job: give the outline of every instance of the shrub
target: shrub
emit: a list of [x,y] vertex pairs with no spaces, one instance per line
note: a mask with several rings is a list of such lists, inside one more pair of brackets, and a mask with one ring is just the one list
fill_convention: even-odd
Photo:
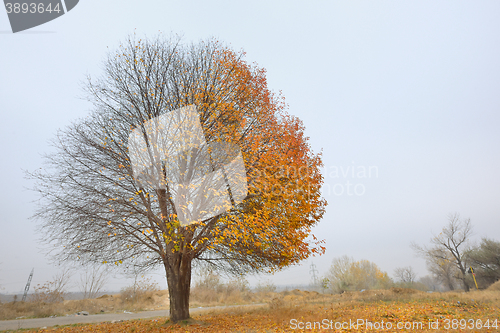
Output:
[[361,290],[366,289],[387,289],[393,286],[393,282],[386,272],[382,272],[377,265],[366,260],[355,261],[350,257],[344,256],[339,258],[335,258],[326,277],[329,282],[329,286],[332,292],[337,293],[341,293],[345,291]]
[[38,284],[34,289],[34,293],[30,296],[29,301],[36,303],[58,303],[64,301],[64,297],[66,294],[66,286],[68,283],[71,276],[69,270],[65,270],[60,273],[54,276],[52,281],[47,282],[42,285]]
[[224,283],[220,275],[214,271],[210,270],[205,270],[200,272],[199,277],[194,286],[191,290],[191,294],[190,298],[194,301],[206,304],[225,303],[238,303],[242,301],[242,298],[249,298],[249,282],[243,277],[232,278],[228,283]]
[[157,283],[153,281],[150,277],[145,277],[143,276],[139,279],[136,278],[133,284],[121,289],[120,295],[123,303],[131,303],[133,304],[149,300],[152,301],[152,295],[160,290],[160,289]]
[[265,293],[272,292],[276,292],[276,287],[272,281],[268,279],[268,280],[263,281],[259,281],[256,288],[255,289],[256,292],[261,292]]
[[53,288],[54,286],[53,282],[47,282],[42,285],[38,284],[34,289],[34,293],[31,294],[29,301],[36,303],[58,303],[64,301],[64,292]]

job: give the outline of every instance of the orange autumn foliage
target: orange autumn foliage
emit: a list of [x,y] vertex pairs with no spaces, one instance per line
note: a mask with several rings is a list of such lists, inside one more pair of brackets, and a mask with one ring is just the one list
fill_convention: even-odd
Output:
[[[223,49],[217,54],[224,70],[220,74],[224,79],[224,84],[216,87],[218,94],[212,94],[214,88],[204,86],[194,97],[202,115],[202,124],[208,141],[227,140],[238,144],[242,151],[247,171],[247,182],[249,186],[249,194],[246,200],[236,209],[221,217],[213,227],[206,243],[199,247],[223,253],[232,258],[249,264],[252,269],[258,270],[264,268],[271,271],[295,264],[311,255],[324,253],[325,249],[311,233],[311,229],[322,217],[327,202],[319,196],[323,179],[318,169],[322,166],[321,155],[313,153],[304,134],[304,126],[299,119],[286,113],[283,98],[276,98],[268,89],[264,70],[247,64],[241,56],[228,49]],[[258,128],[250,127],[249,121],[260,124]],[[194,246],[195,252],[199,248]]]

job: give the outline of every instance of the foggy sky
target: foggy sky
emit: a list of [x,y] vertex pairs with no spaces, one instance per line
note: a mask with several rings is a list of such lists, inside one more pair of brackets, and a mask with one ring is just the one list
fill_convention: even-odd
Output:
[[[473,221],[475,241],[485,236],[500,240],[500,19],[500,3],[496,1],[467,2],[460,1],[181,1],[82,0],[72,11],[55,20],[22,33],[12,34],[5,10],[0,8],[0,180],[0,285],[8,292],[22,292],[31,268],[36,267],[32,285],[48,281],[57,270],[42,253],[33,221],[28,219],[34,212],[36,194],[28,190],[32,183],[23,178],[23,170],[33,171],[43,166],[41,155],[51,150],[48,142],[59,129],[86,115],[92,107],[83,97],[82,86],[88,74],[94,78],[102,76],[102,62],[109,51],[114,49],[130,34],[153,37],[159,32],[181,34],[185,43],[214,36],[237,50],[244,49],[248,62],[255,62],[266,69],[269,87],[285,96],[290,112],[303,120],[314,151],[323,153],[325,185],[323,193],[328,202],[327,213],[313,233],[326,242],[326,254],[269,277],[277,284],[306,284],[310,282],[309,266],[313,261],[320,274],[325,274],[334,257],[345,255],[372,261],[392,276],[395,267],[412,265],[420,278],[427,274],[424,260],[416,257],[408,245],[413,241],[423,245],[446,224],[448,214],[457,212]],[[106,287],[110,290],[118,290],[131,282],[118,274]],[[165,287],[161,269],[154,276]]]

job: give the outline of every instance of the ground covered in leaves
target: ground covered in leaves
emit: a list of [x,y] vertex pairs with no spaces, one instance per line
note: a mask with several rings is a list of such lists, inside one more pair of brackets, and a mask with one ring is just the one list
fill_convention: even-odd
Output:
[[325,295],[297,290],[276,294],[269,300],[268,305],[254,308],[233,308],[193,314],[192,319],[185,323],[173,324],[166,322],[166,318],[159,318],[129,321],[118,323],[108,323],[48,328],[37,332],[118,332],[122,333],[145,332],[290,332],[297,331],[320,332],[448,332],[500,332],[500,291],[479,291],[468,293],[434,293],[430,294],[411,290],[393,288],[388,290],[346,293],[342,295]]

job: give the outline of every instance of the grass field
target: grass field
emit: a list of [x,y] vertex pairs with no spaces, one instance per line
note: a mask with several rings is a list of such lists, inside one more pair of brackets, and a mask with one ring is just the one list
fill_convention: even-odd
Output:
[[[123,322],[48,328],[40,331],[61,332],[118,332],[123,333],[146,332],[288,332],[298,331],[319,332],[494,332],[500,331],[500,290],[493,289],[468,292],[427,293],[410,289],[394,288],[388,290],[369,290],[362,292],[348,292],[338,295],[327,295],[314,292],[296,290],[277,293],[259,293],[247,296],[249,300],[266,302],[267,306],[255,307],[235,308],[207,311],[192,315],[192,319],[184,323],[170,324],[163,318],[136,320]],[[151,296],[149,307],[164,306],[164,297],[155,300],[155,295]],[[111,301],[107,296],[101,299],[109,306],[120,301]]]

